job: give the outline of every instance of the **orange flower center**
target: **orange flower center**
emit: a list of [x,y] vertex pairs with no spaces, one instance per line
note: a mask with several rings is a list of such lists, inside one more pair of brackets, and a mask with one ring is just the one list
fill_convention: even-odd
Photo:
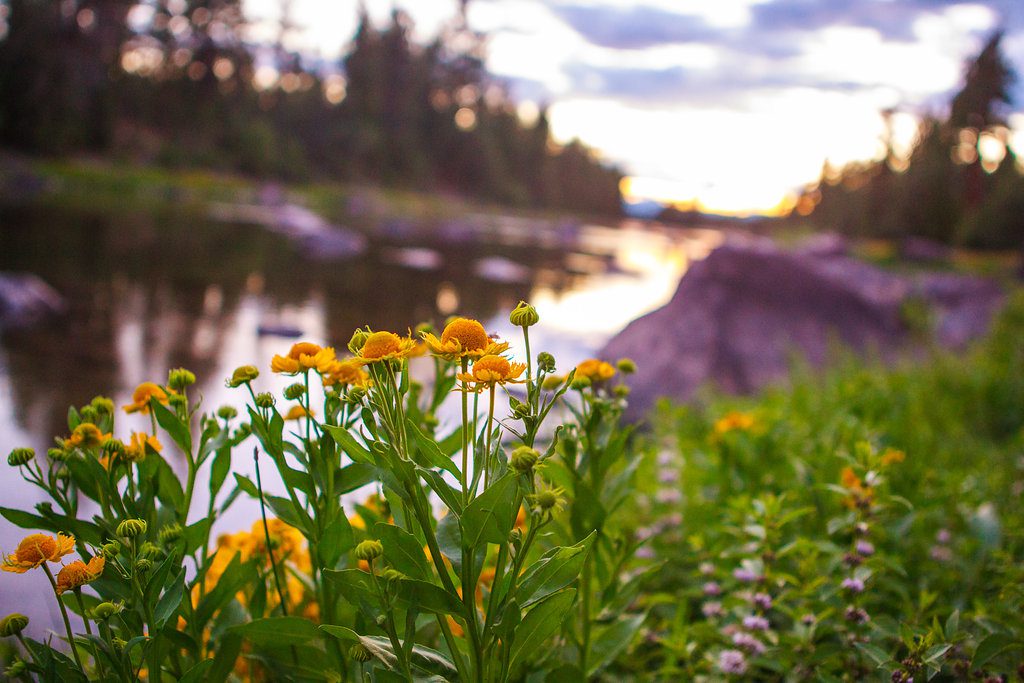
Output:
[[22,563],[40,563],[54,556],[57,550],[57,543],[53,538],[42,534],[33,534],[26,537],[20,542],[15,554],[18,561]]
[[491,342],[481,323],[475,320],[464,318],[457,318],[447,325],[443,331],[441,341],[444,345],[450,341],[458,341],[462,349],[468,351],[473,351],[485,348]]
[[308,342],[299,342],[292,346],[289,352],[288,357],[295,360],[299,360],[302,355],[312,356],[321,351],[321,347],[316,344]]
[[511,371],[511,367],[509,361],[501,356],[493,355],[489,355],[481,358],[473,365],[473,377],[479,381],[491,381],[504,379],[510,375]]
[[379,359],[391,354],[399,352],[401,348],[400,340],[398,336],[392,332],[382,331],[371,334],[367,339],[361,351],[361,357],[368,359]]

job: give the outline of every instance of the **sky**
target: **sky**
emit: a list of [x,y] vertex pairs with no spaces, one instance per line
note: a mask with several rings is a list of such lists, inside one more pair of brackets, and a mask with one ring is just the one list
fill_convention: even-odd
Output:
[[[468,14],[470,27],[487,35],[488,70],[508,83],[525,116],[539,104],[548,104],[552,133],[560,143],[579,138],[628,175],[622,187],[628,198],[660,200],[722,213],[772,213],[786,208],[799,188],[818,179],[826,159],[833,165],[879,157],[886,126],[881,111],[897,110],[889,120],[897,151],[909,149],[921,114],[941,112],[962,82],[965,62],[975,55],[995,29],[1004,29],[1003,53],[1024,76],[1024,0],[578,0],[470,0]],[[292,0],[292,17],[298,28],[288,37],[292,47],[332,58],[342,53],[356,28],[357,0]],[[414,19],[417,39],[428,40],[456,13],[457,3],[451,0],[364,0],[371,17],[383,25],[394,5],[403,8]],[[280,0],[246,0],[255,38],[275,36]],[[1015,107],[1008,109],[1010,145],[1024,154],[1024,81],[1015,86]]]

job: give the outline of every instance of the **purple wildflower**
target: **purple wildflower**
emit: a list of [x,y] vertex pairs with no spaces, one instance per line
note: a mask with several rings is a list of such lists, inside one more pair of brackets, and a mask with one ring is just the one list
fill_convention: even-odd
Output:
[[713,574],[715,570],[715,565],[710,562],[702,562],[699,566],[699,572],[705,576],[709,576]]
[[841,587],[845,590],[847,590],[853,593],[862,593],[865,587],[864,581],[858,578],[847,577],[841,583]]
[[760,655],[765,651],[766,647],[760,640],[750,633],[742,632],[737,632],[732,635],[732,640],[733,644],[755,655]]
[[734,570],[733,573],[734,578],[740,582],[751,583],[758,581],[760,577],[757,573],[752,570],[741,567]]
[[741,651],[735,650],[724,650],[719,654],[718,661],[718,667],[723,673],[741,675],[747,672],[747,664],[745,656]]
[[762,592],[752,595],[752,602],[754,606],[762,610],[766,611],[771,609],[773,604],[772,598],[769,594]]
[[756,615],[748,615],[743,618],[743,626],[752,631],[767,631],[770,626],[768,619],[762,616]]
[[814,614],[808,613],[801,617],[801,621],[804,625],[811,626],[816,622],[816,618]]
[[703,584],[703,593],[708,596],[716,596],[721,595],[722,591],[721,587],[718,583],[713,581],[710,581]]
[[951,532],[947,529],[940,529],[936,534],[936,541],[941,544],[947,544],[951,542],[952,536]]
[[855,548],[858,554],[865,557],[873,555],[875,552],[875,547],[871,542],[862,539],[857,541]]
[[848,606],[845,611],[844,615],[847,620],[854,623],[861,624],[867,622],[869,619],[867,612],[863,609],[852,606]]
[[724,615],[724,611],[721,603],[716,601],[709,601],[702,605],[701,610],[705,618],[719,617]]
[[677,489],[663,489],[658,491],[655,497],[656,501],[661,504],[676,504],[682,502],[682,492]]
[[929,553],[929,557],[936,562],[943,562],[941,563],[950,562],[953,558],[953,554],[950,548],[946,546],[937,545],[930,548]]

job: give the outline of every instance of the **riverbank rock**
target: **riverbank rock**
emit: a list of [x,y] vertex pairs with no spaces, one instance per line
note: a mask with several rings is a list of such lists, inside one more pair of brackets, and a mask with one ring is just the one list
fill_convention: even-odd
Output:
[[631,381],[630,415],[635,419],[645,415],[660,396],[686,401],[700,387],[711,382],[729,393],[748,393],[786,378],[794,353],[818,367],[826,362],[836,341],[857,351],[870,351],[889,361],[920,348],[928,334],[944,346],[959,347],[984,333],[1003,300],[1003,290],[990,280],[946,273],[896,274],[843,255],[834,249],[784,251],[766,238],[733,237],[687,271],[669,304],[634,321],[608,343],[600,355],[611,360],[626,356],[637,360],[639,370]]
[[36,276],[28,273],[0,273],[0,330],[5,330],[29,327],[61,314],[66,310],[66,303],[61,295],[45,282]]

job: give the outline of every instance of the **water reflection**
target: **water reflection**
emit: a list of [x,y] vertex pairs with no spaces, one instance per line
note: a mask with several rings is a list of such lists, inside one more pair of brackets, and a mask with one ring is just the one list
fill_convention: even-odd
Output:
[[[184,366],[196,372],[205,411],[228,403],[242,409],[245,395],[222,384],[237,365],[252,363],[265,369],[273,353],[286,353],[294,338],[262,333],[268,330],[298,333],[307,340],[344,347],[353,330],[362,325],[402,331],[424,320],[439,324],[454,311],[481,319],[489,331],[516,340],[506,315],[520,298],[535,302],[543,321],[534,334],[534,351],[549,350],[565,369],[593,352],[628,321],[668,300],[689,260],[703,256],[719,237],[708,231],[669,232],[637,224],[615,228],[550,224],[531,232],[531,222],[516,218],[482,223],[471,218],[434,227],[408,226],[373,235],[363,256],[349,261],[310,261],[284,237],[256,227],[219,223],[200,215],[178,212],[87,214],[57,210],[0,210],[0,270],[34,272],[69,299],[66,317],[47,326],[4,334],[0,348],[0,454],[25,444],[44,452],[55,435],[65,435],[67,406],[85,404],[97,394],[110,395],[118,406],[128,403],[132,389],[143,380],[164,381],[169,368]],[[4,505],[30,508],[39,498],[8,471]],[[253,507],[239,503],[217,522],[220,530],[247,528],[256,514]],[[0,574],[0,602],[26,589],[37,578]],[[0,519],[0,547],[11,550],[23,533]],[[117,433],[149,428],[144,417],[119,415]],[[252,473],[252,457],[242,448],[232,465],[237,472]],[[280,391],[288,381],[265,372],[260,387]],[[277,488],[275,472],[263,471],[268,490]],[[39,607],[41,624],[54,624],[45,607]],[[168,453],[170,463],[179,470],[184,464]],[[196,499],[196,509],[204,509],[206,501]]]

